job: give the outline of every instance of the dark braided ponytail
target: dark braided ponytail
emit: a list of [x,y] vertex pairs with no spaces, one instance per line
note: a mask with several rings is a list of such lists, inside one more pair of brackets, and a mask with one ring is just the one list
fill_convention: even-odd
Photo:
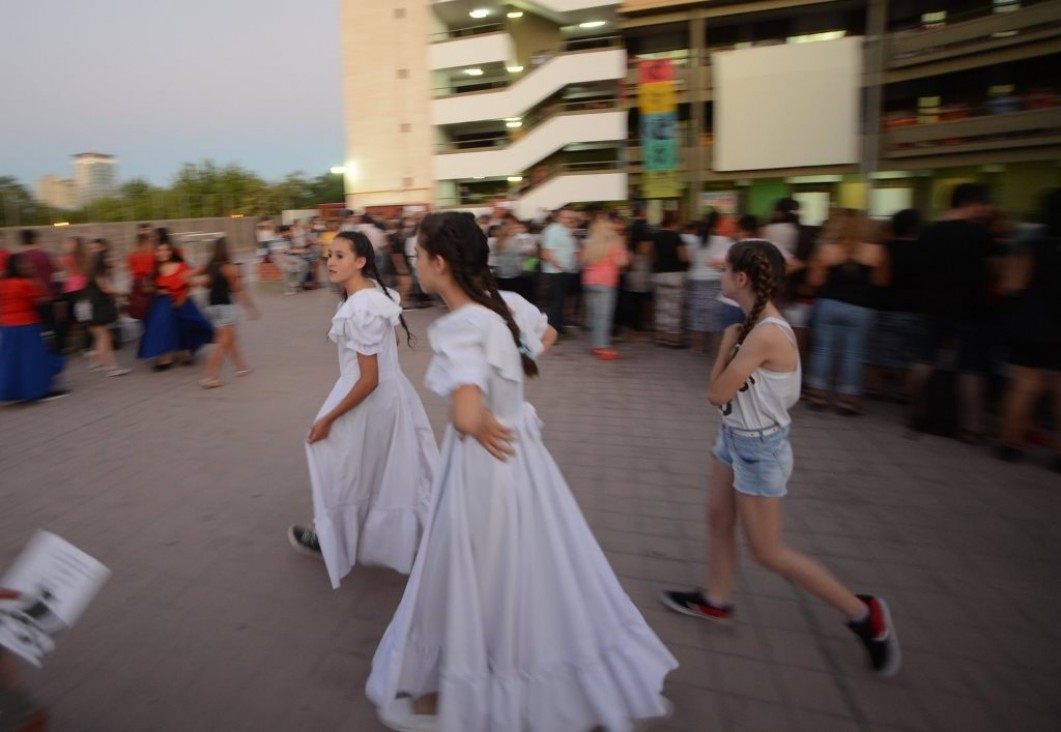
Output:
[[749,239],[738,242],[731,247],[727,255],[727,261],[733,273],[743,272],[749,276],[756,298],[752,307],[740,329],[734,350],[730,357],[731,362],[740,347],[757,323],[765,308],[779,291],[784,280],[785,270],[785,260],[779,249],[769,241],[757,239]]
[[[383,283],[376,264],[374,248],[366,235],[357,231],[347,231],[339,233],[336,237],[345,239],[350,242],[350,247],[355,258],[366,258],[366,263],[363,269],[363,275],[367,278],[374,280],[382,290],[384,294],[390,297],[390,291]],[[411,334],[403,315],[399,314],[399,322],[406,334],[408,347],[413,347],[416,341],[415,337]],[[343,299],[347,297],[345,290],[341,290]]]
[[523,370],[526,376],[533,377],[539,374],[537,364],[524,347],[520,331],[509,308],[500,294],[493,276],[488,266],[489,248],[486,238],[472,216],[456,212],[440,212],[427,215],[420,224],[420,244],[431,256],[441,256],[448,264],[455,281],[462,291],[474,301],[498,314],[505,322],[520,353]]

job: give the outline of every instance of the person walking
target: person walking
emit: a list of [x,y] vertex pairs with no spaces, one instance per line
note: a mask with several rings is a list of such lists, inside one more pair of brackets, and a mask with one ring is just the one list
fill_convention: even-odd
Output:
[[400,604],[373,658],[366,693],[389,729],[447,732],[554,732],[603,728],[629,732],[635,720],[665,716],[669,706],[661,694],[664,678],[677,664],[621,587],[545,445],[535,409],[524,400],[524,381],[538,373],[536,360],[555,339],[555,332],[534,306],[513,293],[500,294],[487,266],[487,243],[473,219],[457,212],[429,214],[422,223],[417,265],[425,290],[438,294],[451,311],[433,323],[428,335],[435,354],[425,378],[428,388],[449,400],[450,414],[422,544]]
[[736,528],[739,520],[754,561],[837,608],[866,650],[873,670],[888,677],[898,672],[901,663],[900,650],[887,603],[881,597],[853,594],[821,564],[787,546],[781,536],[782,502],[793,467],[793,455],[789,437],[792,422],[788,410],[800,400],[801,368],[795,335],[772,301],[782,284],[787,264],[779,248],[766,240],[747,240],[736,243],[728,252],[722,293],[738,302],[746,315],[745,323],[727,328],[709,382],[708,401],[720,409],[722,423],[715,446],[708,496],[708,578],[704,590],[663,592],[660,600],[671,610],[702,619],[729,622],[735,612],[731,602],[737,558]]
[[329,337],[338,347],[340,376],[319,411],[306,438],[306,451],[313,496],[314,518],[313,529],[293,524],[287,533],[294,549],[323,558],[330,581],[335,589],[355,564],[387,566],[407,575],[411,570],[427,515],[438,453],[436,442],[420,398],[399,367],[395,328],[400,325],[412,343],[394,292],[382,285],[371,241],[361,232],[343,232],[333,239],[328,267],[329,280],[339,287],[343,300],[332,320]]

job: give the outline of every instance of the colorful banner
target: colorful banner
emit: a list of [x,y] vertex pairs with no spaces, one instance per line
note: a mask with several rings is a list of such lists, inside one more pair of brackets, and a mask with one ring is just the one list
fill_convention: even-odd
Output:
[[677,171],[643,171],[642,176],[641,188],[643,198],[650,199],[681,198],[682,192],[681,172]]
[[677,171],[679,166],[677,97],[673,65],[670,59],[640,60],[638,96],[639,107],[642,171],[642,192],[645,198],[672,198],[681,196],[681,181]]

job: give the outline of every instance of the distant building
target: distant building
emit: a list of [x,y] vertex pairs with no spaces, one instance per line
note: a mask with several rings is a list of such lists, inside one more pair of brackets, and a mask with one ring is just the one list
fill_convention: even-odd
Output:
[[78,205],[83,205],[115,193],[118,187],[117,160],[116,156],[90,152],[73,155],[74,182],[76,191]]
[[48,175],[39,179],[36,186],[36,197],[38,201],[54,208],[66,210],[77,208],[78,201],[75,183],[73,179],[65,178],[55,175]]

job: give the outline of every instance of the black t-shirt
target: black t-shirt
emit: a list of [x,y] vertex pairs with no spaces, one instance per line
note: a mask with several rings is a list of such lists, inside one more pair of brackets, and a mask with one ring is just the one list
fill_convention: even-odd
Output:
[[889,255],[891,272],[890,283],[879,291],[878,310],[903,313],[922,313],[924,308],[922,300],[924,266],[922,245],[920,241],[909,239],[894,239],[884,243]]
[[635,219],[631,225],[628,234],[628,247],[631,252],[636,251],[642,241],[651,241],[652,237],[651,226],[643,219]]
[[976,318],[988,312],[988,290],[990,282],[988,260],[998,252],[988,229],[982,225],[968,220],[948,220],[934,223],[922,235],[919,243],[923,250],[924,264],[922,285],[925,310],[928,314],[954,316],[964,318]]
[[659,230],[652,238],[655,250],[654,272],[659,273],[679,272],[688,270],[688,262],[681,261],[678,256],[679,247],[684,246],[684,242],[676,232],[668,230]]

